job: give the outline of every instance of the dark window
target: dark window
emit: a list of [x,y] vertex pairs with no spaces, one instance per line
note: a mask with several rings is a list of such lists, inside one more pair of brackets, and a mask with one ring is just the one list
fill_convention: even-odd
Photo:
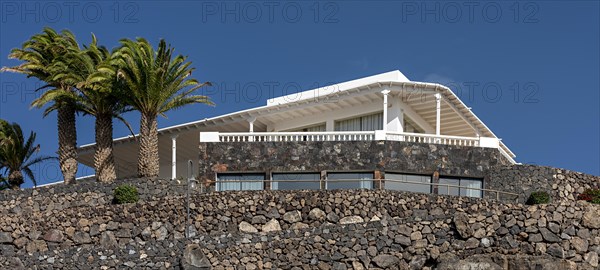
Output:
[[[431,183],[431,177],[423,175],[402,174],[396,173],[385,173],[385,189],[396,190],[426,193],[431,193],[431,185],[428,184]],[[386,181],[388,180],[395,180],[393,181]],[[424,184],[418,184],[422,182]]]
[[327,189],[357,189],[362,188],[371,189],[373,185],[373,173],[328,173],[327,178]]
[[264,183],[257,180],[265,180],[265,175],[256,173],[222,173],[217,175],[217,179],[216,188],[217,191],[238,190],[260,190],[264,189]]
[[272,180],[271,188],[274,190],[290,190],[309,189],[316,190],[320,189],[320,173],[272,173]]
[[481,189],[483,185],[482,179],[470,178],[460,178],[440,177],[439,183],[442,184],[454,185],[450,187],[440,185],[438,189],[438,194],[446,194],[458,196],[479,197],[483,195],[481,190],[473,189],[469,188],[476,188]]

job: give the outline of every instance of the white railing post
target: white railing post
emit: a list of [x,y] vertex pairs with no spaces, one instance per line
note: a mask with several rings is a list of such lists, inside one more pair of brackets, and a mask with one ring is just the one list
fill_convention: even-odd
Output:
[[388,113],[388,95],[390,92],[390,90],[386,90],[388,89],[381,91],[381,92],[383,95],[383,122],[382,129],[385,131],[387,131],[387,125],[388,121],[387,117]]
[[[200,142],[220,142],[220,136],[219,132],[200,132],[199,138]],[[225,137],[224,140],[227,140],[228,137]]]
[[442,135],[440,133],[441,128],[440,127],[441,123],[440,125],[441,119],[440,121],[441,109],[441,94],[439,93],[434,94],[436,101],[436,135],[438,136]]

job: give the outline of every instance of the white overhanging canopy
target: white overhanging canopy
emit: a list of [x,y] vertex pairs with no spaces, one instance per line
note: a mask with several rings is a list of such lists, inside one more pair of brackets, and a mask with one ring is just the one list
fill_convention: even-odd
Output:
[[[272,132],[277,123],[293,121],[304,118],[314,118],[322,114],[335,111],[354,110],[359,106],[376,106],[382,110],[383,90],[389,90],[388,98],[398,98],[403,105],[404,115],[409,117],[411,121],[423,128],[425,133],[436,134],[436,121],[441,118],[440,135],[498,138],[450,89],[440,84],[408,81],[399,71],[395,71],[336,85],[336,90],[325,93],[316,89],[269,100],[268,105],[159,129],[159,155],[161,167],[161,177],[186,176],[185,162],[190,159],[196,161],[198,158],[199,132],[217,131],[222,132],[248,132],[250,128],[255,132]],[[138,146],[132,135],[114,139],[114,153],[118,177],[132,177],[136,175]],[[79,146],[79,162],[93,168],[94,144]],[[516,157],[501,140],[500,147],[512,158]],[[435,93],[441,96],[439,119],[437,114]],[[171,172],[173,155],[176,155],[177,167],[175,172]],[[389,75],[398,76],[399,72],[401,79],[381,80],[383,74],[385,79],[390,79]],[[176,141],[176,154],[173,150]]]

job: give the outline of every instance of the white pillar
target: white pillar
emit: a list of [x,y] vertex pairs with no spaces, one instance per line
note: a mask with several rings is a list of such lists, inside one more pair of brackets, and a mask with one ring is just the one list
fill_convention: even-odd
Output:
[[247,119],[247,120],[249,124],[249,132],[252,133],[254,132],[254,122],[256,121],[256,117],[251,117]]
[[[247,120],[249,124],[249,133],[253,133],[254,131],[254,122],[256,121],[256,117],[249,117],[251,118],[247,118]],[[248,138],[250,142],[255,140],[254,136],[251,136]]]
[[381,92],[383,95],[383,127],[382,129],[387,132],[387,125],[388,121],[387,117],[388,113],[388,95],[390,92],[390,90],[386,90],[388,89],[381,91]]
[[440,123],[441,105],[441,94],[439,93],[434,94],[436,101],[436,135],[440,136]]
[[173,135],[171,136],[172,142],[172,179],[176,179],[177,175],[176,176],[177,171],[176,164],[177,166],[176,153],[176,143],[178,135]]

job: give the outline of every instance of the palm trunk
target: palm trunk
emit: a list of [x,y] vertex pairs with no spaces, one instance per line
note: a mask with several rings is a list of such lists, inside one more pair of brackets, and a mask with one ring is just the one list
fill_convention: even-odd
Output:
[[15,189],[16,190],[20,189],[20,187],[24,182],[23,176],[21,172],[22,171],[16,170],[12,171],[11,171],[8,177],[8,182],[11,189]]
[[94,159],[97,181],[99,182],[108,183],[113,182],[116,178],[115,165],[113,151],[112,136],[113,132],[112,117],[110,114],[102,114],[96,116],[95,125],[95,132],[96,145]]
[[76,127],[75,110],[73,106],[59,106],[57,114],[58,114],[58,129],[59,151],[59,161],[65,184],[74,184],[77,171],[77,158],[76,139],[77,141]]
[[141,177],[158,177],[159,173],[158,137],[157,124],[157,114],[147,114],[141,113],[140,130],[140,138],[138,162],[138,175]]

